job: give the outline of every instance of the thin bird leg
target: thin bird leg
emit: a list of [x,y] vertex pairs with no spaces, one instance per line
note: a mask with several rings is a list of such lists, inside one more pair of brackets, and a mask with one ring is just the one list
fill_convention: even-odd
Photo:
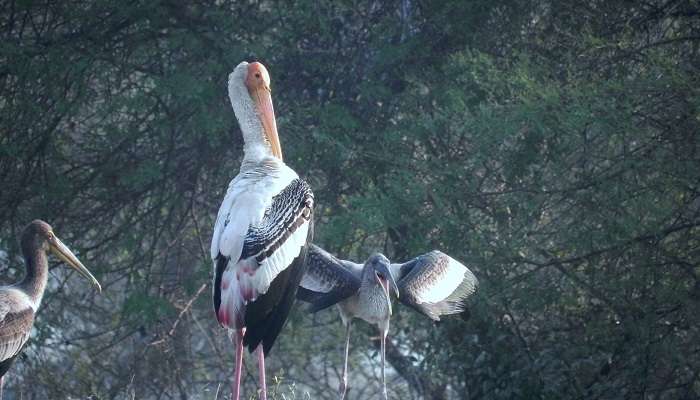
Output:
[[387,332],[381,332],[381,362],[382,378],[383,392],[383,396],[384,400],[388,400],[387,388],[386,387],[385,364],[386,341],[386,336]]
[[339,388],[340,396],[340,400],[344,400],[347,390],[348,376],[347,372],[348,366],[350,335],[351,321],[348,321],[346,328],[346,335],[344,365],[342,375],[342,377]]
[[243,340],[245,333],[245,327],[232,334],[232,338],[236,349],[235,352],[235,361],[234,380],[232,384],[232,389],[231,400],[239,400],[240,385],[241,379],[241,375],[243,356]]
[[260,394],[260,400],[267,400],[266,382],[265,373],[265,358],[262,344],[260,344],[257,349],[258,357],[259,376]]
[[1,377],[0,378],[0,400],[2,400],[3,396],[4,380],[4,376],[3,376]]

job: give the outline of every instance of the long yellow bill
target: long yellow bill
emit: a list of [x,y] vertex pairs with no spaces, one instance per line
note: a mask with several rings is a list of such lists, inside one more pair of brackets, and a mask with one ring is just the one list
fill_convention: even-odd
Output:
[[271,145],[272,154],[283,160],[280,142],[278,136],[276,122],[270,89],[267,87],[264,86],[254,89],[254,100],[267,138]]
[[102,289],[99,282],[79,260],[68,247],[61,242],[55,235],[50,242],[50,247],[51,251],[69,266],[73,268],[90,281],[100,293]]
[[257,110],[258,115],[261,121],[266,139],[270,143],[272,154],[282,160],[282,153],[276,123],[275,115],[271,96],[270,81],[269,73],[262,63],[254,62],[248,65],[248,72],[245,83]]

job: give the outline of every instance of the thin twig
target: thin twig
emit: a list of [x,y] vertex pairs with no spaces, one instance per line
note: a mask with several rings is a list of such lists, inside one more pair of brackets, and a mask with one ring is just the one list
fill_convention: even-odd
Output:
[[[208,285],[209,284],[205,283],[201,285],[201,286],[192,298],[187,302],[185,306],[181,311],[173,324],[170,331],[168,332],[168,336],[171,337],[175,334],[175,331],[179,323],[184,315],[191,307],[194,302],[201,294]],[[165,341],[165,338],[154,341],[148,345],[151,346],[159,344]]]
[[178,316],[169,333],[169,336],[173,336],[176,328],[183,316],[191,307],[193,303],[201,294],[208,285],[209,284],[204,282],[192,298],[188,302]]

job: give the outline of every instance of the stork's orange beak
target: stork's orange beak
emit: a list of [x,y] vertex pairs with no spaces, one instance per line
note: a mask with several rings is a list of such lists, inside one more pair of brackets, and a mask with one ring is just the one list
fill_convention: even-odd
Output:
[[254,62],[249,64],[248,69],[248,74],[245,82],[250,95],[257,109],[263,128],[266,139],[270,144],[273,155],[282,160],[282,152],[277,130],[276,122],[273,105],[271,97],[270,80],[269,75],[265,67],[260,62]]

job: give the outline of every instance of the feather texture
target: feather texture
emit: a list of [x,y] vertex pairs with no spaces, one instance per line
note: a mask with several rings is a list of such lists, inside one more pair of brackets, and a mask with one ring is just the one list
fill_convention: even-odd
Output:
[[[312,234],[313,195],[307,183],[279,160],[271,158],[257,164],[244,164],[241,172],[231,183],[217,217],[211,247],[214,258],[214,307],[219,323],[231,329],[246,327],[246,345],[255,346],[262,340],[268,352],[288,313],[305,266],[305,256],[304,247]],[[269,334],[267,340],[263,334]]]
[[0,377],[10,368],[14,359],[20,352],[29,338],[33,323],[35,311],[34,305],[26,294],[12,287],[5,287],[0,292]]
[[476,290],[478,281],[471,271],[465,266],[451,257],[437,250],[434,250],[402,264],[392,264],[392,271],[398,278],[399,298],[401,302],[414,308],[434,320],[439,320],[441,315],[454,314],[463,311],[466,306],[465,302]]
[[[397,282],[400,302],[411,307],[432,319],[439,320],[442,315],[459,313],[465,309],[467,300],[476,290],[478,283],[477,279],[467,267],[444,253],[434,250],[401,264],[391,264],[390,269]],[[372,310],[363,310],[362,304],[380,304],[382,299],[361,299],[362,296],[386,297],[381,290],[361,292],[363,269],[371,268],[369,262],[362,266],[353,262],[339,259],[317,246],[310,245],[307,261],[308,269],[301,282],[301,286],[297,296],[300,300],[311,303],[310,311],[315,312],[341,302],[341,311],[347,314],[354,314],[358,316],[372,314]],[[366,280],[365,284],[376,285],[374,278]],[[369,319],[375,320],[374,316],[368,316]]]
[[338,259],[318,246],[311,244],[306,258],[307,270],[302,279],[297,297],[301,300],[311,303],[310,311],[315,312],[331,306],[355,294],[360,289],[360,275],[362,270],[360,265],[350,262]]

